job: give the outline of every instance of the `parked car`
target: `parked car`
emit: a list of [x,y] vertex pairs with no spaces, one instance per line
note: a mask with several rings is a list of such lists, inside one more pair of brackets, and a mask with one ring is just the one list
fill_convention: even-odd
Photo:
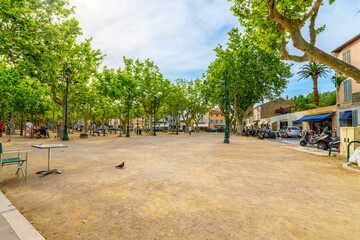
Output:
[[210,131],[213,132],[217,132],[218,130],[218,128],[214,128]]
[[287,127],[281,128],[279,131],[279,135],[286,137],[286,138],[291,137],[300,137],[300,128],[298,127],[289,126]]

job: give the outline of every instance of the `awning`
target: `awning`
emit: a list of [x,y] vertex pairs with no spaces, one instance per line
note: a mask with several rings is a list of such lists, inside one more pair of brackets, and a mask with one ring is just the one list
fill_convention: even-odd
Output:
[[332,115],[333,113],[333,112],[331,113],[321,114],[315,115],[311,115],[305,116],[297,120],[296,122],[323,122],[325,118],[326,118]]
[[262,123],[265,125],[266,125],[270,122],[265,121],[267,122]]
[[[208,127],[208,124],[198,124],[198,127]],[[195,124],[194,126],[196,126]]]
[[352,111],[346,111],[341,117],[339,120],[340,121],[345,121],[352,115]]
[[258,122],[253,122],[252,121],[251,126],[253,126]]
[[259,122],[258,125],[260,125],[264,124],[264,122]]

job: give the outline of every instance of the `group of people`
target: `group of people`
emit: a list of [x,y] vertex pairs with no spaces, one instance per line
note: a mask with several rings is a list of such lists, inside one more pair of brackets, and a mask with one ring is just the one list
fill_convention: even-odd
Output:
[[[38,127],[34,128],[34,125],[29,121],[31,120],[27,120],[25,126],[25,130],[24,139],[28,138],[32,138],[34,136],[38,137],[36,138],[43,137],[49,137],[49,133],[45,126]],[[12,125],[10,117],[9,119],[8,117],[6,125],[0,122],[0,136],[1,138],[4,130],[5,129],[6,129],[5,132],[8,139],[7,142],[10,142],[11,140]]]
[[7,122],[5,126],[4,124],[0,122],[0,137],[2,137],[3,130],[5,127],[6,131],[6,135],[8,139],[7,142],[10,142],[11,141],[11,137],[12,125],[9,117],[7,120]]

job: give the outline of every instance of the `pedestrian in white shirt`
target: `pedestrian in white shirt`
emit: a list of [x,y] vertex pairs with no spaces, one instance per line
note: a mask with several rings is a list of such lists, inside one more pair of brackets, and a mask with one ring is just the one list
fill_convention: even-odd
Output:
[[31,138],[32,133],[31,135],[33,129],[33,125],[28,119],[25,126],[25,130],[24,139],[26,139],[27,134],[29,134],[29,138]]
[[191,136],[192,127],[190,125],[189,128],[189,136]]

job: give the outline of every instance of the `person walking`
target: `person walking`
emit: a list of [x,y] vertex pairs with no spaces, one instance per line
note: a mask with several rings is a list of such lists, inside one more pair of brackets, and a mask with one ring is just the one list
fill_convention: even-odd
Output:
[[191,134],[192,128],[190,124],[189,129],[189,136],[191,136]]
[[26,139],[27,134],[29,134],[29,138],[31,138],[32,135],[33,125],[28,119],[25,125],[25,130],[24,139]]
[[8,139],[7,143],[8,142],[12,141],[11,140],[11,133],[12,127],[11,123],[10,118],[6,119],[8,120],[7,125],[6,131],[6,135]]

